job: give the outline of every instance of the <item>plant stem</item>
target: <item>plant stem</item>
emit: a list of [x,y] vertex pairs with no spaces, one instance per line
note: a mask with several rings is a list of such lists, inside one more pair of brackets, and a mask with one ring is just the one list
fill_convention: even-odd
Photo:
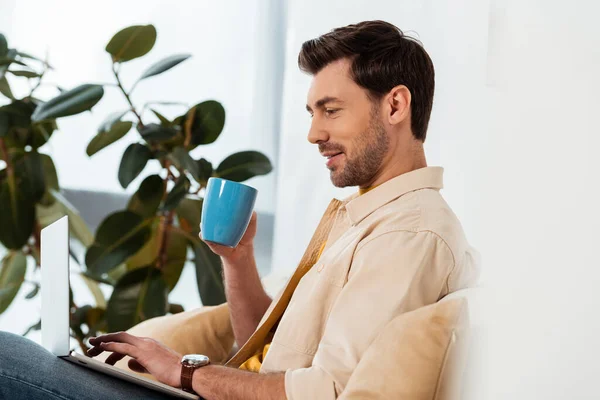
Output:
[[13,173],[12,164],[11,164],[6,144],[3,138],[0,138],[0,159],[5,161],[6,165],[7,173],[10,177]]
[[[159,234],[159,250],[156,265],[157,269],[161,270],[167,262],[167,255],[166,253],[169,233],[168,235],[169,228],[173,223],[173,219],[174,209],[161,216],[158,234]],[[165,178],[166,182],[164,186],[164,190],[162,200],[164,202],[168,194],[168,180],[174,180],[174,177],[170,169],[171,163],[168,159],[164,159],[161,163],[163,167],[167,169],[167,175]]]
[[29,96],[27,97],[31,98],[32,97],[34,92],[40,87],[43,77],[50,67],[51,68],[47,61],[47,55],[48,57],[47,53],[45,59],[43,62],[44,68],[40,75],[37,83],[30,92]]
[[173,224],[174,216],[174,210],[170,210],[166,215],[162,217],[160,229],[161,240],[160,242],[159,253],[157,261],[157,267],[160,271],[166,265],[167,261],[167,247],[171,228]]
[[130,96],[126,91],[123,86],[119,76],[119,72],[116,68],[114,63],[113,66],[113,72],[117,82],[117,84],[120,89],[124,95],[131,108],[131,110],[136,116],[139,122],[140,126],[144,127],[141,117],[136,110],[135,107],[132,102]]

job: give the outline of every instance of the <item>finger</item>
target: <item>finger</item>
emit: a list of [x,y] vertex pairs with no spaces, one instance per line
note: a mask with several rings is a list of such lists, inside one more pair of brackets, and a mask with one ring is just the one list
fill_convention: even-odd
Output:
[[112,333],[96,336],[98,337],[93,337],[89,339],[89,343],[95,346],[99,345],[100,343],[107,342],[116,342],[127,343],[133,345],[137,345],[141,342],[141,338],[137,337],[126,332],[115,332],[117,333]]
[[113,352],[110,356],[109,355],[105,361],[106,364],[115,365],[115,363],[124,358],[126,355],[124,354]]
[[104,342],[99,345],[103,351],[109,351],[131,356],[133,358],[137,358],[140,356],[140,352],[138,348],[132,345],[126,343],[110,342]]
[[132,371],[140,373],[148,373],[148,372],[138,361],[134,359],[130,359],[128,362],[128,366]]
[[95,346],[87,350],[86,354],[91,357],[94,357],[102,353],[104,350],[99,347],[99,346]]

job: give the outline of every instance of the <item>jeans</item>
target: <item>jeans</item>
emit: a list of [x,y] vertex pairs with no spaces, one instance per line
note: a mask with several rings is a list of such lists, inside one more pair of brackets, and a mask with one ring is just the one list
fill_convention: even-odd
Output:
[[0,399],[12,400],[37,399],[83,400],[92,399],[126,400],[134,399],[165,400],[176,398],[171,396],[142,387],[77,365],[57,357],[36,343],[22,336],[6,332],[0,330]]

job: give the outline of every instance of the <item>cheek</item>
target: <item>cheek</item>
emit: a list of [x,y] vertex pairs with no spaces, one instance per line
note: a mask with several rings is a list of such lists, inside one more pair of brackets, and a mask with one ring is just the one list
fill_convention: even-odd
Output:
[[354,121],[348,120],[344,120],[343,118],[339,118],[339,120],[332,120],[329,124],[328,130],[330,135],[329,141],[342,146],[349,152],[355,145],[356,139],[360,136],[361,132],[357,127],[359,126]]

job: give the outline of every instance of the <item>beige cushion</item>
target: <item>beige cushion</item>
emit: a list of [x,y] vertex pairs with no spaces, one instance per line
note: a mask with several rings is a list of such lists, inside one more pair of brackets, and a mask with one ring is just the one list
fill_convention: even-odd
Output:
[[[127,332],[137,336],[152,338],[159,341],[168,347],[182,354],[206,354],[214,363],[224,363],[228,358],[234,342],[234,336],[229,317],[228,305],[227,303],[212,307],[201,307],[196,309],[175,314],[158,317],[147,320],[131,328]],[[126,357],[114,364],[123,369],[129,370],[127,363],[130,358]],[[109,354],[105,352],[98,356],[98,360],[104,361]],[[154,379],[150,374],[139,374],[149,378]]]
[[467,301],[463,298],[456,298],[436,303],[399,316],[392,320],[369,347],[350,378],[339,399],[391,399],[414,400],[460,400],[461,378],[464,367],[464,345],[468,331],[468,316]]

